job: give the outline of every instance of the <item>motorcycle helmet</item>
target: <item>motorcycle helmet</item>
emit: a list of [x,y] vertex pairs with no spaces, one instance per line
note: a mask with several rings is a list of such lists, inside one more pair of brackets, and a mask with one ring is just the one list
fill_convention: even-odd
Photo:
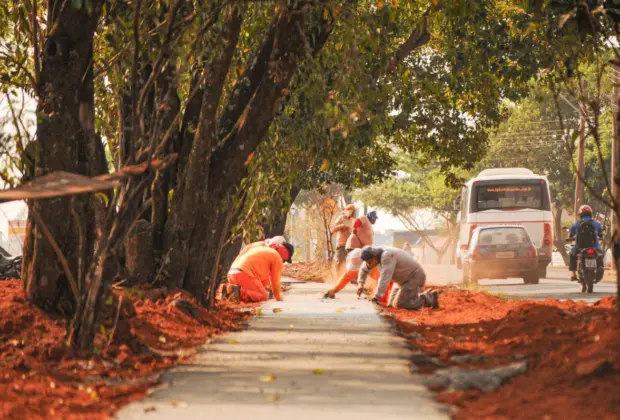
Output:
[[589,216],[591,217],[593,212],[592,208],[588,205],[587,205],[583,204],[585,205],[580,206],[579,211],[579,216],[581,217],[585,216]]

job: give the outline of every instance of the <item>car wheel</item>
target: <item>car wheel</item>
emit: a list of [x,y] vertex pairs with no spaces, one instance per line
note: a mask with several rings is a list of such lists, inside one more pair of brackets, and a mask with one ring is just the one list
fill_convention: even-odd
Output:
[[526,284],[539,284],[540,277],[539,276],[539,271],[537,270],[532,271],[534,272],[525,273],[523,277],[525,285]]
[[539,266],[538,269],[538,277],[541,278],[547,278],[547,266]]

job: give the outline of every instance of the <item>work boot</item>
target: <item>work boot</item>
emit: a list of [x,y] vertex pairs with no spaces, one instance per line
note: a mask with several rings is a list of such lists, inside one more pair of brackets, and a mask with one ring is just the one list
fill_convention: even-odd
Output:
[[575,273],[573,273],[570,279],[570,280],[575,282],[579,280],[578,279]]
[[436,291],[432,291],[430,294],[430,295],[432,299],[432,308],[434,309],[438,309],[439,307],[439,293]]
[[236,303],[240,303],[240,295],[241,287],[237,285],[229,284],[224,284],[220,286],[221,288],[221,300],[229,300]]
[[226,295],[227,283],[223,283],[219,285],[217,289],[215,299],[216,301],[220,301],[223,300],[225,293]]

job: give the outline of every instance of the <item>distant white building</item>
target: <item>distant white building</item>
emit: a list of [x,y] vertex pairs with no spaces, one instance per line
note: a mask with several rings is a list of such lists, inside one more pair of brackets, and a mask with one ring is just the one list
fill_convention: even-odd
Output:
[[27,206],[23,201],[13,202],[0,204],[0,246],[5,250],[12,255],[22,255],[22,247],[26,232],[26,224],[28,212]]

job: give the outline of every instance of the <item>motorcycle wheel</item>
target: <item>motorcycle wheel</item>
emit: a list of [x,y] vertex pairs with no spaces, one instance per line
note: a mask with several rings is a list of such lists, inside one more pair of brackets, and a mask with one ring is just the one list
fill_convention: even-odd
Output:
[[596,275],[596,273],[588,272],[586,273],[585,274],[584,289],[587,289],[587,293],[593,293],[593,287]]

